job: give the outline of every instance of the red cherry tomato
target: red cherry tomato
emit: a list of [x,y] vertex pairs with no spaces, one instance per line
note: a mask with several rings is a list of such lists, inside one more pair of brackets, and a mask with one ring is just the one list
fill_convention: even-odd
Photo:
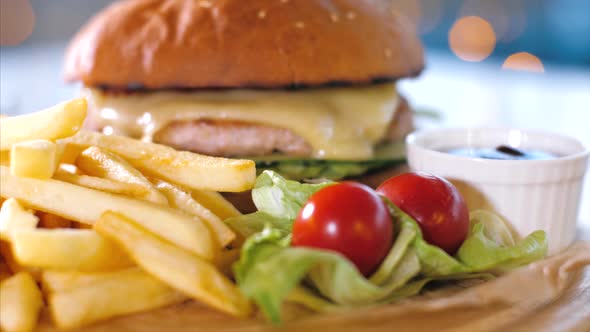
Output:
[[377,192],[387,197],[397,206],[416,220],[422,231],[425,240],[429,243],[439,247],[452,255],[456,252],[468,235],[469,227],[469,213],[463,198],[455,186],[443,178],[425,173],[406,173],[388,179],[377,188]]
[[374,190],[362,184],[350,182],[344,182],[323,188],[311,196],[309,200],[300,211],[293,225],[292,236],[292,246],[298,246],[320,248],[339,252],[352,261],[363,275],[368,276],[376,269],[391,248],[393,236],[393,229],[392,220],[388,210],[384,203]]

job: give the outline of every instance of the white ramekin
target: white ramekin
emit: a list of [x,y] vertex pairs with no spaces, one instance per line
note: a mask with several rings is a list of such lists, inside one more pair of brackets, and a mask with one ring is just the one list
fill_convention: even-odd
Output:
[[[407,137],[406,144],[409,165],[412,170],[432,173],[446,178],[456,185],[464,197],[470,210],[485,209],[494,211],[507,220],[520,235],[524,236],[535,230],[541,229],[546,231],[549,239],[549,254],[560,252],[574,241],[584,175],[588,169],[588,159],[590,152],[578,140],[558,134],[528,130],[483,128],[440,128],[415,132]],[[539,150],[556,154],[558,158],[547,160],[495,160],[458,156],[443,152],[455,148],[483,147],[494,148],[500,145],[507,145],[521,149]]]

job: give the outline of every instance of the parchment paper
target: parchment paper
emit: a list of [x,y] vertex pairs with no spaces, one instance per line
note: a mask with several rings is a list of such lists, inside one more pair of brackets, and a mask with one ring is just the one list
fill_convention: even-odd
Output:
[[[514,271],[494,280],[477,284],[465,283],[449,286],[395,304],[333,314],[314,314],[300,307],[285,306],[286,323],[277,328],[265,323],[261,316],[246,320],[238,320],[191,302],[145,313],[114,319],[78,330],[87,332],[120,331],[139,331],[144,332],[167,331],[337,331],[525,331],[553,332],[560,331],[590,332],[590,242],[579,241],[562,253]],[[39,331],[55,331],[46,313]]]

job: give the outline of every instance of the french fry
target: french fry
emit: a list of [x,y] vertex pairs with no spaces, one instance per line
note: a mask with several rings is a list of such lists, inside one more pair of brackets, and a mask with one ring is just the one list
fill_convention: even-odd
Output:
[[14,198],[9,198],[2,204],[2,208],[0,210],[0,239],[8,240],[11,232],[20,229],[34,229],[37,225],[39,221],[38,217],[31,211],[27,210]]
[[[14,273],[25,271],[32,273],[35,277],[39,276],[38,270],[22,266],[15,258],[11,247],[10,242],[13,233],[20,230],[28,230],[35,229],[39,221],[38,217],[31,211],[27,210],[14,198],[9,198],[4,202],[0,211],[0,254],[4,259],[9,269]],[[0,188],[4,185],[2,184]]]
[[72,291],[79,288],[88,287],[96,283],[100,283],[109,280],[122,280],[125,285],[127,280],[132,280],[136,278],[142,279],[150,275],[138,267],[130,267],[128,268],[105,272],[86,273],[78,271],[45,270],[42,274],[41,281],[42,288],[45,293],[59,293]]
[[92,132],[82,131],[67,140],[71,144],[87,147],[96,146],[110,151],[123,157],[132,165],[148,175],[158,178],[192,189],[237,192],[251,189],[254,183],[256,174],[254,161],[248,160],[236,160],[206,156],[188,152],[177,151],[169,147],[162,145],[145,142],[130,138],[112,135],[104,135]]
[[31,275],[25,272],[21,272],[1,282],[0,283],[0,326],[2,331],[13,332],[34,331],[37,323],[40,311],[43,305],[42,295]]
[[3,258],[7,268],[13,274],[21,272],[26,272],[30,274],[35,280],[39,280],[41,275],[41,270],[37,268],[31,267],[26,267],[18,263],[12,252],[11,246],[9,242],[5,240],[0,240],[0,253]]
[[97,282],[126,273],[130,271],[142,270],[137,267],[130,267],[128,268],[105,272],[93,272],[93,273],[70,270],[66,271],[62,270],[44,270],[41,276],[41,283],[43,292],[48,294],[56,292],[66,292],[74,290],[78,288],[90,286],[92,283]]
[[37,229],[33,230],[21,230],[12,232],[10,241],[14,257],[21,265],[46,269],[71,269],[86,272],[114,270],[120,268],[132,266],[132,262],[123,251],[112,242],[102,237],[92,230],[70,229]]
[[[49,308],[54,321],[59,328],[75,328],[110,318],[127,314],[144,311],[182,302],[186,297],[138,268],[131,268],[110,273],[91,275],[80,275],[76,273],[56,272],[45,273],[43,277],[44,289],[50,289],[49,300]],[[68,280],[71,284],[65,285],[63,280]]]
[[156,187],[167,199],[171,207],[181,210],[200,219],[205,222],[216,238],[221,247],[224,247],[234,240],[236,234],[217,216],[198,202],[194,200],[190,194],[179,187],[162,180],[153,180]]
[[10,150],[5,150],[7,151],[0,151],[0,165],[3,166],[9,166],[10,164]]
[[142,228],[136,221],[117,213],[107,212],[94,225],[95,230],[104,236],[118,243],[132,258],[137,264],[147,272],[174,288],[202,302],[227,313],[240,317],[248,316],[251,310],[250,303],[232,282],[228,279],[212,264],[187,251],[166,242]]
[[53,173],[58,170],[64,155],[67,144],[60,140],[58,140],[54,143],[55,145],[55,153],[54,158]]
[[33,140],[16,143],[12,145],[10,157],[10,166],[12,174],[19,176],[43,179],[51,178],[56,168],[56,144],[50,141],[44,140]]
[[25,141],[37,139],[43,139],[53,141],[74,135],[79,131],[85,119],[87,111],[87,104],[85,99],[81,98],[64,102],[47,109],[34,113],[18,116],[0,118],[0,150],[9,150],[14,144]]
[[38,212],[37,215],[39,219],[39,224],[37,225],[41,228],[50,229],[63,228],[67,228],[71,227],[72,223],[71,221],[65,218],[48,213],[42,212]]
[[168,201],[152,184],[144,175],[122,158],[108,151],[95,147],[90,147],[82,152],[78,157],[76,161],[76,166],[86,174],[119,182],[132,184],[143,187],[146,193],[144,199],[157,204],[168,205]]
[[91,224],[98,220],[103,213],[110,210],[137,218],[143,227],[165,239],[207,260],[213,260],[217,247],[207,226],[190,216],[172,209],[147,202],[82,187],[51,179],[45,180],[18,177],[11,175],[8,168],[0,165],[0,197],[13,197],[40,211],[51,213],[74,221]]
[[67,172],[60,169],[54,174],[53,178],[60,181],[66,182],[80,186],[105,192],[124,195],[136,198],[142,198],[148,195],[147,189],[143,186],[131,183],[125,183],[97,177],[85,175],[78,175]]
[[216,215],[223,220],[228,218],[240,216],[242,214],[235,207],[235,206],[224,198],[220,193],[213,191],[209,191],[193,190],[191,194],[194,199],[199,203],[205,207]]
[[[65,173],[77,175],[84,175],[81,170],[80,170],[73,164],[68,164],[62,163],[62,165],[61,163],[56,171],[56,173]],[[55,173],[54,176],[55,178]]]
[[75,162],[78,157],[84,149],[82,147],[70,144],[63,140],[58,140],[57,143],[61,150],[58,154],[58,162],[65,164],[75,164]]
[[27,271],[27,268],[24,267],[19,264],[14,257],[12,253],[11,247],[9,242],[5,240],[0,240],[0,253],[4,260],[9,270],[13,273],[17,273],[23,271]]

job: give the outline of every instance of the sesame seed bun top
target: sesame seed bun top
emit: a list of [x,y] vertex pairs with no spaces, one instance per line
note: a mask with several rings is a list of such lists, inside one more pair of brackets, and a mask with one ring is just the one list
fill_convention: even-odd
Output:
[[366,84],[378,81],[387,81],[419,74],[424,65],[423,48],[415,32],[403,17],[363,0],[124,0],[111,5],[96,15],[73,39],[66,54],[65,76],[68,81],[82,81],[85,85],[127,89],[139,87],[149,89],[180,88],[273,88],[328,85],[333,84]]

